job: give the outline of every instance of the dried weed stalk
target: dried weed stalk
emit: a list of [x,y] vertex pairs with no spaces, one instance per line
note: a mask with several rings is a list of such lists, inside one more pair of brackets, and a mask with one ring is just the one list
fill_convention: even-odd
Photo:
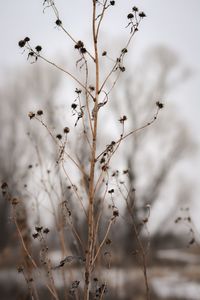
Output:
[[[109,250],[105,251],[105,246],[109,248],[111,243],[109,236],[112,228],[122,214],[115,201],[114,196],[115,190],[108,187],[111,177],[119,178],[117,172],[111,174],[111,161],[121,144],[125,142],[127,138],[143,130],[154,123],[163,104],[158,100],[155,104],[155,114],[145,124],[126,132],[125,124],[128,120],[124,114],[119,120],[121,127],[121,135],[106,146],[98,137],[98,131],[101,126],[98,121],[99,115],[111,100],[111,93],[120,77],[125,72],[124,59],[129,50],[132,39],[137,32],[142,21],[147,15],[134,6],[125,18],[127,22],[125,27],[129,29],[127,41],[115,59],[109,57],[106,50],[100,53],[99,46],[101,40],[100,31],[105,15],[116,5],[116,1],[100,0],[92,0],[92,18],[91,22],[92,32],[93,50],[89,51],[86,44],[72,36],[69,30],[65,28],[64,23],[61,19],[54,0],[44,0],[44,12],[48,9],[52,9],[55,15],[55,25],[62,30],[72,42],[74,49],[78,52],[79,58],[76,62],[76,66],[84,75],[83,80],[58,64],[52,61],[43,54],[43,47],[39,45],[33,46],[28,36],[18,42],[31,64],[42,60],[62,72],[73,80],[77,87],[75,91],[76,97],[71,106],[72,113],[76,118],[75,126],[82,126],[85,142],[87,146],[87,151],[86,155],[89,162],[89,168],[88,173],[78,156],[70,151],[68,141],[71,133],[69,127],[65,127],[62,134],[54,134],[43,119],[43,111],[29,112],[29,119],[38,121],[48,132],[58,150],[56,163],[61,167],[66,181],[69,185],[70,192],[78,203],[79,207],[86,219],[86,241],[81,234],[81,228],[77,228],[69,202],[62,192],[62,197],[56,193],[53,184],[48,184],[43,180],[43,187],[52,205],[52,211],[55,221],[55,227],[60,243],[63,255],[67,253],[64,232],[65,226],[69,226],[81,255],[67,255],[57,266],[53,266],[49,258],[47,238],[48,228],[36,227],[32,237],[40,243],[40,267],[35,261],[26,246],[14,213],[14,220],[25,252],[33,268],[38,270],[43,269],[47,275],[46,286],[54,299],[61,299],[54,280],[54,270],[59,270],[70,263],[81,264],[84,274],[83,280],[74,280],[71,284],[68,295],[65,294],[64,298],[72,297],[76,299],[103,299],[108,289],[106,282],[100,283],[99,278],[94,277],[99,268],[103,268],[102,257],[107,259],[109,269],[111,265],[110,260],[111,255]],[[117,178],[116,187],[128,208],[134,236],[136,237],[137,249],[143,269],[146,289],[146,299],[150,299],[150,295],[147,272],[147,264],[146,260],[147,250],[140,237],[141,228],[137,228],[134,219],[134,207],[129,207],[130,190],[126,195],[123,191]],[[74,184],[69,171],[65,166],[66,161],[70,161],[81,175],[86,194],[81,194],[81,189]],[[100,77],[106,59],[113,64],[103,81]],[[107,196],[111,197],[111,212],[104,209]],[[102,221],[108,216],[103,235],[100,237],[99,233]],[[59,203],[59,212],[58,216],[52,194],[57,196]],[[31,297],[38,300],[38,294],[31,292]],[[148,217],[142,220],[143,225],[148,222]],[[94,80],[94,84],[89,83],[91,76]],[[65,273],[63,270],[63,279],[66,283]]]

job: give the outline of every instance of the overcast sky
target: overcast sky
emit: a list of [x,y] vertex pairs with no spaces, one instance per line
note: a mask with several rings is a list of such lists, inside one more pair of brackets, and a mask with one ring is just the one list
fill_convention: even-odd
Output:
[[[162,44],[177,52],[178,56],[185,66],[192,68],[195,72],[192,80],[190,80],[178,96],[177,102],[180,102],[183,111],[190,120],[192,120],[196,134],[200,128],[199,122],[200,100],[200,60],[199,56],[200,50],[200,0],[170,0],[166,1],[160,0],[142,0],[138,1],[122,0],[116,0],[116,4],[107,18],[102,31],[105,36],[109,36],[110,31],[112,34],[112,38],[120,40],[125,31],[126,20],[126,16],[132,6],[136,5],[142,10],[144,10],[148,17],[144,20],[139,33],[134,41],[134,54],[139,56],[143,54],[144,50],[152,46]],[[49,9],[43,13],[42,0],[19,0],[15,1],[11,0],[1,1],[0,18],[0,27],[1,51],[0,59],[1,75],[7,67],[11,68],[28,64],[17,45],[18,41],[26,36],[30,36],[34,43],[44,45],[46,54],[52,57],[58,54],[63,55],[68,59],[67,55],[71,50],[70,45],[63,33],[54,26],[55,18]],[[60,14],[64,24],[69,27],[73,35],[78,39],[87,39],[90,29],[89,21],[91,16],[91,0],[56,0],[57,5],[60,10]]]
[[[130,12],[131,7],[135,5],[145,12],[147,17],[143,22],[133,44],[134,53],[140,60],[144,51],[150,47],[157,45],[163,45],[175,51],[184,65],[190,67],[194,72],[193,76],[173,97],[179,108],[178,113],[182,114],[186,121],[192,129],[194,138],[200,142],[200,137],[199,133],[200,129],[200,0],[142,0],[138,1],[122,0],[116,0],[116,4],[106,19],[101,33],[106,37],[111,33],[112,37],[107,43],[112,43],[112,39],[121,39],[125,31],[125,27],[127,23],[126,15]],[[0,53],[0,79],[3,78],[7,68],[15,70],[19,66],[28,65],[25,56],[21,55],[22,51],[18,46],[18,41],[26,36],[30,37],[34,44],[40,44],[44,47],[44,51],[47,56],[51,58],[59,54],[67,59],[71,50],[70,44],[67,39],[59,29],[55,27],[55,18],[50,9],[48,9],[43,13],[42,0],[0,0],[0,38],[1,42]],[[76,39],[87,40],[91,29],[88,22],[91,18],[91,0],[54,0],[60,10],[60,15],[65,27],[70,28],[71,33]],[[200,162],[195,168],[200,170]]]

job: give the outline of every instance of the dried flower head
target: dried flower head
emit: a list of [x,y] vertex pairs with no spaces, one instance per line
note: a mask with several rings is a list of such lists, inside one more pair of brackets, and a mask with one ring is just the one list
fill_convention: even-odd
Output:
[[39,235],[38,233],[33,233],[32,236],[35,240]]
[[80,47],[80,52],[81,54],[85,54],[87,52],[86,48],[82,47],[81,49]]
[[8,184],[5,182],[4,181],[1,185],[1,189],[5,189],[8,188]]
[[164,106],[164,104],[159,101],[157,101],[156,104],[159,109],[162,109]]
[[57,19],[55,23],[57,26],[61,26],[62,25],[62,21],[59,19]]
[[63,130],[63,132],[67,134],[67,133],[71,132],[70,131],[69,127],[65,127]]
[[43,233],[47,234],[51,231],[47,228],[45,228],[43,231]]
[[101,171],[105,171],[104,172],[108,170],[109,168],[107,164],[104,164],[101,169],[103,170]]
[[25,37],[24,40],[25,42],[29,42],[30,40],[30,38],[29,37]]
[[78,94],[81,94],[82,90],[77,88],[76,88],[75,92]]
[[74,45],[75,49],[79,49],[84,47],[84,43],[83,42],[79,40],[75,45],[75,47]]
[[35,113],[31,112],[29,112],[28,115],[30,119],[34,118],[35,117]]
[[40,52],[42,49],[43,48],[39,45],[38,44],[35,48],[37,52]]
[[119,212],[116,208],[113,212],[113,216],[116,217],[120,216],[119,215]]
[[20,202],[19,201],[17,198],[13,198],[11,202],[13,206],[14,205],[16,205]]
[[94,91],[95,89],[95,87],[91,85],[89,87],[90,91]]
[[126,68],[124,66],[120,66],[119,68],[121,72],[125,72]]
[[43,116],[43,111],[42,110],[38,110],[37,113],[37,115],[41,116],[42,114]]
[[120,51],[124,54],[128,52],[127,48],[124,48]]
[[26,43],[25,40],[20,40],[18,43],[19,47],[23,48],[24,47]]
[[19,266],[17,269],[18,273],[22,273],[24,270],[23,266]]
[[35,226],[35,229],[37,232],[41,232],[43,228],[42,226]]
[[139,11],[139,16],[142,18],[146,17],[146,15],[142,10],[140,13]]
[[103,156],[100,161],[100,164],[105,163],[105,158]]
[[61,134],[57,134],[56,137],[57,139],[61,140],[62,139],[62,135]]
[[113,242],[108,238],[107,238],[105,243],[107,244],[105,245],[109,245]]
[[181,221],[183,219],[181,217],[177,217],[174,222],[177,223]]
[[124,123],[127,119],[127,116],[123,115],[125,116],[122,116],[119,120],[120,123]]
[[123,170],[123,174],[128,174],[129,170],[128,172],[128,168],[127,170]]
[[28,54],[28,58],[27,59],[31,56],[32,57],[36,54],[32,51],[31,50]]
[[135,12],[138,12],[138,7],[135,6],[131,9]]
[[130,12],[127,16],[128,19],[133,19],[134,15],[131,13]]
[[189,241],[189,245],[191,245],[195,243],[195,238],[193,238]]
[[71,107],[73,107],[71,108],[75,110],[77,108],[77,104],[76,103],[72,103]]

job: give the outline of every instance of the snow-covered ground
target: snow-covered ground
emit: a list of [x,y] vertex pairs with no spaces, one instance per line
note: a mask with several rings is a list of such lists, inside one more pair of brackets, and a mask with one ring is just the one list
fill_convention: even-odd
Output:
[[194,282],[191,281],[187,278],[182,277],[181,274],[178,274],[174,273],[169,276],[153,278],[151,281],[151,285],[154,292],[159,298],[159,299],[163,299],[174,298],[184,300],[199,300],[200,298],[200,283]]
[[[148,277],[151,290],[156,297],[161,300],[168,299],[193,300],[200,300],[200,256],[177,250],[161,250],[156,254],[160,261],[166,262],[160,265],[158,264],[148,269]],[[130,291],[134,292],[138,287],[143,293],[144,289],[144,283],[143,272],[141,268],[136,266],[133,268],[114,268],[101,270],[97,277],[101,278],[113,291],[117,291],[117,295],[122,299],[127,296],[126,293],[129,293],[130,298]],[[74,280],[80,280],[80,288],[84,280],[84,262],[78,263],[77,261],[73,267],[73,261],[74,257],[70,256],[67,258],[71,258],[70,262],[67,261],[61,268],[59,265],[64,258],[59,250],[50,254],[53,268],[52,272],[57,288],[63,288],[63,274],[60,270],[64,271],[65,282],[69,284]],[[9,289],[13,286],[17,286],[20,289],[26,289],[25,281],[22,274],[17,273],[17,270],[11,269],[0,270],[0,285],[5,287],[7,285]],[[40,276],[37,270],[33,277],[38,288],[44,287],[46,274],[40,269]],[[125,290],[128,286],[129,291]]]

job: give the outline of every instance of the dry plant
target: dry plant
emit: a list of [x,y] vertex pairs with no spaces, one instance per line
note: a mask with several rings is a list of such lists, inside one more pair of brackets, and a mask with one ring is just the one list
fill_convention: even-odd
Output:
[[[124,60],[130,48],[131,42],[146,14],[134,6],[128,15],[124,17],[126,23],[127,41],[116,58],[110,58],[108,50],[100,51],[101,43],[100,30],[105,17],[115,5],[115,1],[101,0],[91,0],[92,12],[92,21],[91,19],[93,49],[89,50],[85,42],[77,39],[71,35],[69,28],[65,28],[64,23],[60,16],[54,0],[44,0],[44,11],[52,8],[56,19],[55,24],[71,41],[79,56],[75,63],[77,70],[77,75],[43,55],[43,47],[39,45],[33,46],[29,37],[19,41],[19,45],[31,63],[43,61],[60,71],[73,80],[76,85],[75,93],[76,97],[71,105],[72,114],[75,118],[74,128],[70,129],[69,125],[64,127],[62,133],[55,133],[45,119],[45,111],[40,109],[28,113],[30,120],[39,122],[48,133],[57,150],[57,156],[55,160],[56,170],[54,178],[50,177],[50,169],[48,172],[46,181],[44,174],[41,181],[43,190],[50,202],[55,226],[52,230],[55,236],[51,238],[59,240],[63,257],[56,266],[51,260],[48,243],[49,229],[43,225],[45,217],[41,218],[31,236],[37,243],[37,256],[31,249],[24,238],[23,231],[18,218],[20,201],[12,196],[6,183],[2,183],[2,190],[5,196],[11,203],[13,210],[12,216],[18,232],[23,249],[25,262],[18,270],[24,274],[27,283],[31,299],[42,299],[37,289],[39,277],[50,294],[50,299],[104,299],[108,297],[112,300],[112,295],[109,289],[109,272],[115,259],[114,253],[112,253],[112,231],[119,218],[130,225],[137,244],[137,249],[129,249],[138,257],[138,261],[143,271],[146,295],[146,299],[150,299],[150,292],[147,271],[147,256],[148,246],[143,243],[141,235],[142,227],[147,225],[151,207],[147,206],[147,216],[141,219],[139,228],[135,222],[134,209],[134,200],[130,206],[129,198],[134,198],[135,190],[129,190],[123,189],[118,168],[112,166],[112,161],[114,154],[119,162],[121,157],[117,157],[119,147],[131,136],[143,131],[157,120],[159,111],[163,108],[163,103],[155,99],[155,111],[144,124],[127,131],[126,126],[128,119],[122,112],[116,123],[121,126],[121,133],[118,137],[114,136],[112,140],[107,144],[99,138],[98,132],[108,130],[109,126],[101,119],[111,99],[112,90],[116,87],[121,75],[127,71],[124,65]],[[129,219],[125,220],[123,213],[123,206],[119,202],[122,198],[129,214]],[[73,246],[74,253],[69,254],[69,230]],[[39,164],[42,170],[42,159],[39,151],[36,147]],[[59,291],[59,280],[63,280],[63,293]],[[79,139],[81,140],[83,153],[78,153]],[[70,145],[74,139],[78,149],[73,150]],[[60,184],[59,191],[55,185],[56,180]],[[105,75],[106,65],[111,68]],[[74,273],[70,264],[79,271]],[[122,175],[128,176],[128,172],[124,171]],[[81,134],[77,133],[77,127],[80,128]],[[112,114],[111,110],[105,113]],[[78,77],[81,71],[81,78]]]

